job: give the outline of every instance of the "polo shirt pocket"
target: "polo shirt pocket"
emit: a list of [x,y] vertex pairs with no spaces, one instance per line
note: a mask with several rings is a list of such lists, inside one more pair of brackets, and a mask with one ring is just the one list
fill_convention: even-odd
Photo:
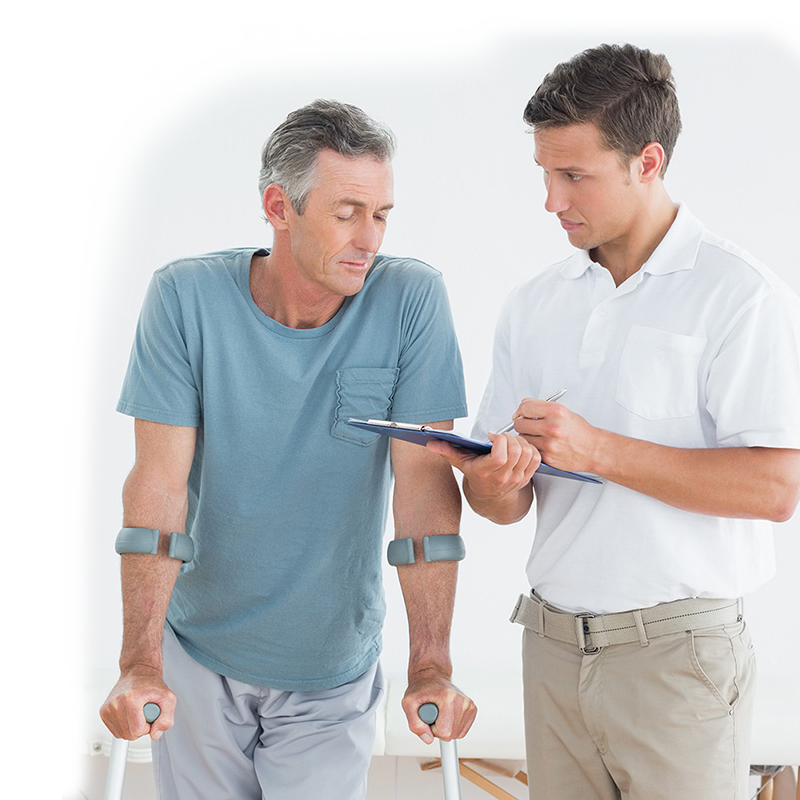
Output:
[[692,416],[698,408],[699,363],[707,342],[706,338],[674,333],[659,329],[636,325],[631,328],[623,349],[616,391],[616,402],[643,419],[654,420]]
[[331,433],[335,438],[364,446],[372,444],[381,437],[373,432],[359,429],[347,424],[349,418],[387,420],[399,374],[399,368],[364,368],[356,367],[336,370],[336,390],[337,396],[333,425]]

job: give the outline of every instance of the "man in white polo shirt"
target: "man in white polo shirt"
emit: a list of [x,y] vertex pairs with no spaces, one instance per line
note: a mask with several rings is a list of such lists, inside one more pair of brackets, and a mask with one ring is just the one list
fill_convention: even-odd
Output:
[[[527,569],[533,593],[521,598],[512,618],[523,624],[526,727],[531,798],[663,800],[687,797],[726,800],[746,797],[755,666],[739,598],[769,580],[774,570],[771,523],[792,516],[800,489],[800,304],[785,284],[748,254],[708,232],[686,207],[673,204],[662,181],[682,123],[668,60],[632,46],[603,46],[578,55],[549,74],[525,110],[547,189],[545,208],[556,215],[577,252],[517,288],[506,302],[497,327],[492,373],[473,433],[493,440],[492,453],[477,457],[442,443],[428,445],[464,473],[463,490],[473,510],[501,524],[518,521],[535,508],[536,533]],[[556,468],[599,475],[601,483],[585,483],[536,473],[541,460]],[[560,403],[537,400],[565,388],[569,391]],[[515,433],[492,434],[514,418]]]

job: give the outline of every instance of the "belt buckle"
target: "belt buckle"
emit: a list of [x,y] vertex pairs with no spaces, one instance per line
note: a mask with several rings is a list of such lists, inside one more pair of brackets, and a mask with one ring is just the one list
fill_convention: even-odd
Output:
[[588,626],[588,619],[594,618],[595,614],[585,613],[574,615],[575,627],[577,642],[579,649],[582,654],[595,654],[599,652],[601,648],[596,646],[587,646],[587,637],[591,635]]

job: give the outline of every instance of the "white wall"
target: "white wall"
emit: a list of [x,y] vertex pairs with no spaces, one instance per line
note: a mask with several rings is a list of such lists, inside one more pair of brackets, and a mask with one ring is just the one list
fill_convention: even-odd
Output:
[[[95,665],[114,666],[120,632],[118,561],[111,545],[121,519],[120,487],[133,459],[131,421],[114,412],[140,302],[152,271],[174,257],[230,246],[268,244],[271,236],[260,218],[256,182],[261,143],[290,110],[319,96],[356,103],[394,128],[400,144],[395,164],[396,204],[382,250],[426,259],[445,274],[464,356],[470,408],[474,415],[488,371],[492,330],[499,305],[512,286],[569,250],[563,232],[543,210],[543,189],[520,113],[546,71],[579,50],[603,41],[630,41],[666,53],[674,66],[685,126],[666,183],[674,199],[683,200],[714,230],[752,251],[800,290],[796,245],[800,204],[796,171],[800,73],[800,35],[772,17],[719,17],[709,8],[689,33],[677,33],[678,24],[637,24],[638,6],[624,4],[624,15],[577,6],[583,26],[554,14],[504,10],[491,20],[460,4],[428,3],[383,10],[380,24],[367,18],[373,5],[308,10],[305,33],[289,15],[226,4],[215,18],[169,10],[110,18],[96,9],[60,11],[41,47],[36,84],[50,88],[43,115],[36,91],[19,95],[31,125],[20,136],[35,146],[32,168],[42,184],[21,183],[19,198],[39,220],[30,228],[19,227],[19,256],[27,266],[23,288],[46,300],[47,315],[58,321],[37,356],[13,359],[21,375],[10,427],[20,448],[11,485],[24,504],[18,536],[29,535],[33,520],[47,520],[64,544],[54,581],[63,576],[61,600],[27,600],[48,624],[62,611],[62,643],[56,662],[50,646],[37,659],[47,675],[66,674],[63,715],[75,714],[72,690]],[[469,554],[462,567],[453,637],[455,664],[482,667],[516,660],[519,632],[506,621],[518,592],[526,589],[523,568],[530,540],[525,524],[499,530],[465,510],[463,524]],[[386,665],[401,672],[406,651],[405,623],[395,575],[387,567]],[[800,554],[796,519],[777,531],[784,586]],[[64,411],[49,439],[59,437],[64,450],[59,456],[32,438],[55,407]],[[787,637],[769,658],[800,654],[796,638]],[[15,353],[19,328],[5,336]],[[45,502],[58,486],[60,500]]]

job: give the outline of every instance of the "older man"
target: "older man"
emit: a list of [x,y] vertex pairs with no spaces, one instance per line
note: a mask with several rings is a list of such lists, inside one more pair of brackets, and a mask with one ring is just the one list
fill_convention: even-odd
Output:
[[[157,776],[163,798],[363,798],[383,680],[378,662],[384,613],[380,561],[392,471],[396,536],[411,539],[419,555],[423,536],[458,533],[460,497],[450,466],[423,449],[350,427],[349,417],[389,418],[448,427],[466,413],[460,357],[441,274],[416,260],[378,255],[393,202],[393,134],[352,106],[319,100],[289,115],[265,144],[260,184],[263,210],[274,231],[273,247],[228,250],[172,263],[156,273],[145,301],[118,409],[136,418],[136,461],[124,488],[124,527],[121,537],[124,626],[120,679],[100,712],[113,734],[130,739],[149,731],[153,738]],[[415,712],[427,700],[441,706],[437,736],[463,737],[475,716],[475,706],[452,685],[448,646],[456,573],[454,562],[425,563],[421,558],[399,570],[410,627],[409,687],[404,703],[412,730],[428,742],[433,736]],[[159,703],[163,714],[149,727],[141,714],[147,701]],[[143,536],[152,536],[156,552],[138,553]]]

